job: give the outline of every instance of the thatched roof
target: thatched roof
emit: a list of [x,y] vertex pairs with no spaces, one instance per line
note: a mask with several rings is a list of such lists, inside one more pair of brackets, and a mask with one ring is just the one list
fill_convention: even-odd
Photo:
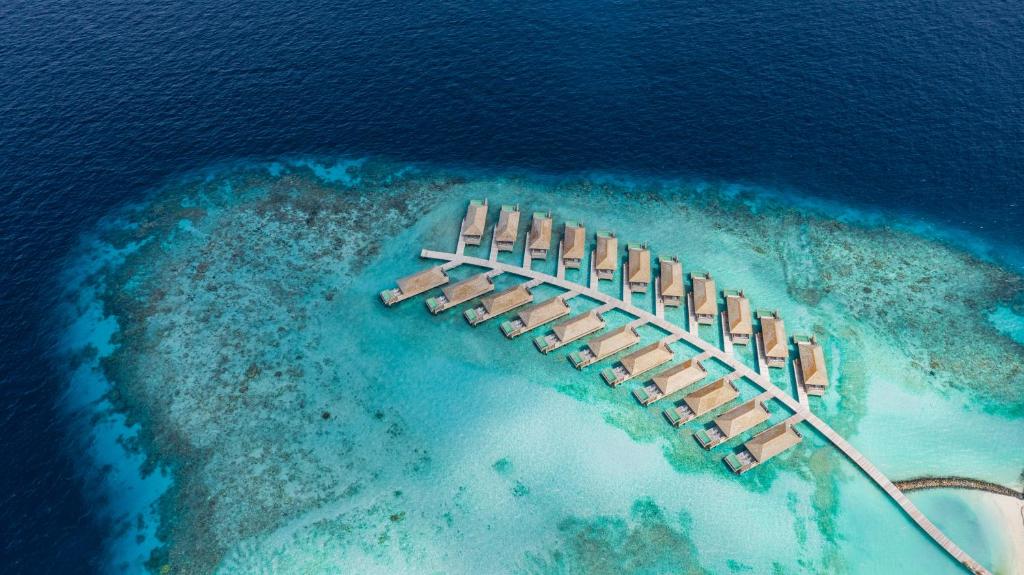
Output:
[[669,361],[673,358],[674,353],[666,342],[659,341],[646,346],[622,358],[621,363],[629,373],[635,375],[652,369]]
[[669,258],[663,257],[659,259],[660,295],[663,297],[681,297],[685,294],[682,269],[682,265],[677,258]]
[[583,225],[568,221],[565,225],[562,252],[562,257],[572,259],[582,259],[584,255],[586,242],[585,229]]
[[662,394],[667,395],[680,390],[706,377],[708,372],[700,362],[692,358],[657,374],[651,379]]
[[647,248],[640,245],[630,245],[628,249],[628,282],[650,283],[651,277],[650,252]]
[[727,295],[726,300],[729,326],[729,332],[735,334],[744,334],[748,335],[752,334],[752,319],[749,301],[741,292],[738,294]]
[[402,293],[406,295],[414,295],[442,285],[449,281],[448,276],[440,266],[436,266],[399,279],[397,284]]
[[718,310],[717,303],[717,291],[715,282],[708,273],[708,276],[700,275],[692,275],[694,307],[694,313],[700,315],[716,315]]
[[726,378],[722,378],[706,386],[685,396],[684,400],[694,413],[699,416],[713,410],[738,397],[739,393],[732,381]]
[[600,270],[609,270],[613,271],[617,268],[618,262],[618,239],[610,232],[598,232],[597,236],[597,240],[595,264],[595,269]]
[[801,370],[805,385],[824,387],[829,383],[822,346],[816,342],[798,343],[798,348]]
[[761,329],[766,357],[784,358],[788,356],[788,351],[785,330],[784,320],[776,315],[764,316],[761,319]]
[[784,422],[764,431],[745,443],[745,447],[760,464],[799,443],[802,439],[801,435],[794,429],[790,423]]
[[468,207],[461,233],[464,235],[479,236],[483,235],[486,225],[488,207],[486,203],[480,203],[473,200]]
[[487,272],[484,272],[443,288],[443,292],[447,300],[452,303],[460,303],[488,292],[493,289],[493,283]]
[[501,242],[514,243],[516,240],[520,218],[520,212],[517,207],[509,206],[503,206],[499,214],[499,218],[495,233],[495,241]]
[[728,437],[733,437],[767,420],[771,416],[762,400],[752,399],[726,412],[714,420],[719,429]]
[[639,335],[633,327],[626,325],[611,331],[603,335],[590,339],[587,344],[594,355],[600,358],[617,352],[630,345],[637,343],[640,339]]
[[552,218],[545,214],[537,212],[533,214],[531,226],[528,239],[528,248],[533,249],[550,249],[552,234]]
[[526,309],[518,314],[519,319],[523,322],[525,329],[532,329],[537,326],[545,323],[568,312],[569,306],[561,296],[557,296]]
[[494,315],[503,313],[518,306],[532,301],[532,295],[525,284],[520,284],[513,287],[485,297],[481,299],[481,303],[489,314]]
[[573,340],[585,334],[593,332],[596,329],[604,326],[605,322],[598,312],[591,310],[556,325],[552,328],[554,333],[560,340],[565,341]]

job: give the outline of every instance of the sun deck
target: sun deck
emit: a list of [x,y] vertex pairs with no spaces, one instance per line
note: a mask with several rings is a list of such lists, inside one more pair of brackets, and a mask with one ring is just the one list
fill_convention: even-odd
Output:
[[598,311],[591,310],[578,315],[565,321],[555,325],[549,333],[535,338],[534,343],[538,350],[546,354],[605,328],[607,323]]
[[542,212],[533,212],[531,227],[528,237],[527,246],[531,259],[546,259],[547,254],[551,247],[553,219],[550,212],[546,213]]
[[427,299],[425,303],[432,314],[438,314],[450,308],[494,290],[494,285],[489,272],[484,272],[443,288],[441,295]]
[[508,205],[503,205],[500,210],[498,223],[495,229],[495,246],[498,251],[513,251],[518,233],[520,218],[520,211],[518,206]]
[[749,301],[745,296],[743,291],[725,290],[726,310],[728,333],[732,343],[736,345],[748,345],[753,332],[751,312]]
[[715,282],[710,273],[706,272],[691,272],[691,278],[693,289],[693,300],[694,308],[693,312],[699,324],[713,324],[718,311],[717,296],[717,290]]
[[762,432],[746,442],[738,452],[727,455],[724,460],[727,465],[734,473],[742,474],[774,457],[798,444],[802,441],[802,436],[788,420]]
[[615,387],[629,380],[639,376],[672,360],[674,356],[674,352],[665,341],[658,341],[624,357],[612,367],[602,370],[601,376],[609,386]]
[[463,240],[466,245],[480,245],[486,226],[488,207],[487,199],[482,201],[478,200],[471,200],[468,207],[461,229],[461,235]]
[[614,233],[607,231],[599,231],[596,235],[596,241],[595,260],[594,267],[599,280],[612,280],[618,267],[618,240]]
[[465,311],[464,316],[469,323],[474,326],[533,301],[533,296],[527,284],[520,284],[502,291],[481,298],[479,304]]
[[579,269],[585,253],[586,243],[585,227],[581,224],[575,221],[566,221],[564,229],[562,247],[562,262],[565,268],[575,269]]
[[640,342],[640,337],[634,326],[626,325],[589,340],[584,348],[569,354],[568,359],[576,369],[581,369],[598,362],[637,344]]
[[766,421],[770,418],[770,412],[765,405],[763,398],[755,398],[740,405],[715,418],[710,428],[698,430],[693,436],[704,449],[709,450],[729,440]]
[[679,307],[685,294],[682,265],[678,258],[674,256],[672,257],[658,257],[659,267],[659,294],[664,306]]
[[628,278],[629,290],[633,292],[645,293],[651,280],[650,251],[645,244],[639,244],[633,243],[628,245]]
[[697,358],[691,358],[653,376],[650,383],[633,391],[634,396],[641,404],[646,406],[684,389],[704,379],[708,374],[707,370]]
[[664,411],[663,414],[672,426],[678,427],[691,420],[702,416],[736,399],[739,395],[739,391],[731,377],[724,377],[704,387],[685,396],[681,404]]
[[535,305],[522,311],[514,318],[501,324],[500,329],[505,336],[511,339],[569,314],[571,309],[563,296],[556,296]]
[[399,279],[397,283],[398,287],[380,292],[380,299],[387,306],[391,306],[397,303],[448,283],[449,278],[441,266],[436,266]]

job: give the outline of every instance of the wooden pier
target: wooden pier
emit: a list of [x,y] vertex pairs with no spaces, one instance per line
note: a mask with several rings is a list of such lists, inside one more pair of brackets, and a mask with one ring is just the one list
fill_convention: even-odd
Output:
[[[702,339],[698,335],[692,292],[687,293],[687,307],[689,323],[686,329],[669,322],[661,314],[636,307],[631,300],[628,282],[624,282],[622,299],[618,299],[597,289],[597,281],[585,286],[565,279],[561,242],[559,243],[558,266],[555,276],[532,270],[529,255],[524,255],[523,266],[511,265],[490,257],[494,252],[493,247],[488,259],[464,255],[464,243],[461,235],[454,253],[429,250],[421,250],[421,258],[443,262],[442,269],[446,270],[465,265],[489,269],[492,276],[506,273],[530,279],[532,285],[543,283],[595,300],[601,304],[598,309],[602,311],[617,309],[636,318],[629,325],[634,326],[649,324],[668,333],[672,337],[686,342],[701,351],[701,356],[715,359],[731,368],[730,378],[745,378],[784,405],[793,415],[788,421],[794,424],[803,422],[817,431],[859,468],[886,493],[923,532],[972,573],[990,575],[989,572],[940,531],[904,494],[901,490],[858,450],[808,409],[805,395],[800,392],[802,387],[798,382],[797,391],[799,398],[795,398],[771,382],[760,360],[764,352],[758,351],[758,371],[753,370],[732,354]],[[723,321],[723,342],[731,343]],[[794,365],[794,372],[799,377],[799,365]]]

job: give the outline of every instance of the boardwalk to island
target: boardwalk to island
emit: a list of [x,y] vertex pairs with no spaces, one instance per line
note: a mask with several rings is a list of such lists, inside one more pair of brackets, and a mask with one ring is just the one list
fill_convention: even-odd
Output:
[[[697,348],[707,357],[712,357],[732,368],[734,376],[745,378],[782,403],[794,414],[790,419],[793,424],[802,421],[816,430],[858,467],[892,499],[916,525],[944,550],[972,573],[990,575],[988,571],[951,540],[910,501],[899,487],[883,473],[858,450],[830,426],[810,411],[807,401],[803,396],[798,400],[772,383],[766,373],[753,370],[734,355],[699,337],[693,323],[691,294],[687,294],[691,328],[685,329],[667,320],[662,313],[654,313],[636,306],[626,299],[620,299],[599,290],[594,280],[594,274],[590,273],[591,285],[585,286],[565,278],[561,255],[561,242],[558,251],[558,272],[555,276],[530,269],[531,261],[528,248],[524,250],[523,266],[498,261],[493,245],[488,259],[465,255],[461,233],[455,253],[422,249],[421,258],[443,262],[442,268],[447,270],[463,265],[490,269],[495,275],[505,273],[528,279],[532,285],[544,283],[599,302],[602,310],[617,309],[636,318],[636,323],[650,324],[668,333],[667,339],[684,341]],[[627,288],[623,296],[630,294]]]

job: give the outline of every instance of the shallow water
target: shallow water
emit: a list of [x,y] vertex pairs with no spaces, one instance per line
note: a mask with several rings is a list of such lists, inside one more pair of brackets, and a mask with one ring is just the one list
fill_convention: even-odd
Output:
[[[1003,366],[1009,380],[965,379],[955,363],[922,367],[916,350],[935,351],[942,343],[922,337],[894,343],[886,321],[865,298],[911,293],[917,271],[905,258],[926,248],[934,266],[972,266],[981,292],[1013,298],[1017,276],[917,236],[901,235],[906,254],[884,240],[889,231],[834,222],[809,207],[802,212],[774,205],[772,196],[738,187],[723,190],[703,183],[501,174],[391,163],[309,160],[227,166],[169,187],[149,205],[100,230],[97,242],[83,244],[68,290],[68,349],[95,348],[76,372],[71,410],[107,412],[94,434],[104,438],[122,419],[95,396],[102,387],[134,426],[131,459],[90,453],[97,465],[120,460],[106,485],[134,494],[117,513],[125,531],[110,545],[112,567],[235,572],[385,571],[660,572],[673,568],[712,572],[957,572],[957,566],[919,532],[869,481],[807,428],[802,446],[737,479],[720,462],[724,447],[707,454],[689,437],[698,424],[673,431],[660,417],[661,404],[644,410],[628,394],[638,381],[611,391],[593,368],[577,373],[560,353],[541,357],[526,336],[510,342],[497,331],[498,320],[471,329],[456,309],[431,317],[418,297],[388,309],[375,300],[378,291],[427,264],[417,259],[418,248],[453,249],[458,221],[469,198],[520,203],[527,214],[540,209],[619,233],[620,241],[649,240],[655,254],[680,255],[685,271],[712,270],[720,288],[744,288],[755,308],[781,309],[790,333],[817,333],[825,343],[832,381],[828,396],[811,406],[896,480],[929,473],[960,474],[1013,484],[1022,466],[1015,446],[1024,435],[1022,406],[1006,399],[1016,365]],[[980,338],[974,356],[992,362],[1019,345],[993,329],[985,312],[958,303],[955,288],[932,279],[928,291],[952,298],[951,317]],[[868,259],[883,259],[892,283],[865,296],[860,283],[825,279],[833,243]],[[984,563],[1005,545],[989,531],[959,526],[950,535]],[[926,509],[937,523],[961,525],[971,507],[949,502]],[[128,481],[145,451],[159,471],[140,483]],[[772,371],[773,382],[791,388],[788,372]],[[576,297],[574,312],[595,305]],[[717,331],[702,327],[702,336],[717,342]],[[787,416],[776,404],[773,422]],[[712,378],[725,368],[709,364]],[[645,327],[645,342],[659,336]],[[757,393],[744,384],[744,399]]]

